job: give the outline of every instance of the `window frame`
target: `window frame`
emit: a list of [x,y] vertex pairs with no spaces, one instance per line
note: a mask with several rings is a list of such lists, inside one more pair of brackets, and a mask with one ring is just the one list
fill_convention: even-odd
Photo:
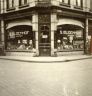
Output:
[[[76,0],[74,6],[74,8],[81,9],[83,8],[83,0],[80,0],[80,3],[79,0]],[[81,5],[78,4],[79,2],[80,4]]]
[[22,7],[27,7],[28,5],[28,0],[19,0],[19,5],[20,9]]
[[67,4],[65,0],[60,1],[62,0],[58,1],[60,2],[60,5],[69,6],[70,6],[70,0],[67,0]]
[[11,0],[6,0],[6,9],[9,10],[14,10],[15,9],[14,4],[14,0],[9,1]]
[[[35,33],[36,32],[32,31],[32,27],[30,27],[26,25],[21,26],[20,24],[21,28],[20,30],[19,27],[20,26],[18,26],[14,28],[14,27],[7,30],[6,31],[5,38],[6,36],[5,49],[7,51],[13,51],[11,52],[17,51],[15,52],[19,51],[17,52],[23,52],[32,51],[32,49],[35,48]],[[31,49],[24,49],[26,48],[22,49],[16,49],[19,47],[17,46],[19,42],[18,41],[19,39],[20,43],[25,44],[23,43],[24,41],[22,40],[27,40],[27,46],[31,45],[30,44],[30,42],[28,41],[32,40],[32,46],[34,48]],[[13,46],[8,46],[8,43],[10,43],[16,47],[12,48],[12,47]],[[27,32],[27,34],[24,33]],[[23,30],[22,28],[23,26]],[[8,48],[10,47],[10,49]]]

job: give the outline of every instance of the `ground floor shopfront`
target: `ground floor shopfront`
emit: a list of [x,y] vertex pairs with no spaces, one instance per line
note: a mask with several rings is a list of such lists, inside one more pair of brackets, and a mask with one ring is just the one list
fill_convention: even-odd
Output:
[[88,24],[84,22],[87,20],[81,20],[73,18],[67,17],[57,16],[57,14],[55,13],[44,13],[39,14],[37,13],[35,14],[31,14],[33,15],[29,17],[31,18],[24,18],[14,19],[10,20],[2,21],[2,24],[5,24],[4,31],[2,28],[2,30],[4,33],[4,35],[2,35],[2,40],[4,43],[5,47],[5,51],[7,55],[22,55],[39,56],[51,56],[69,54],[69,53],[72,54],[83,54],[85,53],[86,39],[87,33],[88,32],[84,31],[88,29],[84,26]]

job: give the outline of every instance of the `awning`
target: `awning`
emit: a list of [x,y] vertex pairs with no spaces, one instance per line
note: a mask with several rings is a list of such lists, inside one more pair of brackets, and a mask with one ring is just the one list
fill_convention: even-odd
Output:
[[57,26],[62,25],[69,25],[67,24],[71,25],[75,25],[78,26],[82,28],[84,28],[84,26],[82,22],[77,20],[71,19],[59,19],[57,25]]
[[16,26],[25,25],[32,26],[32,24],[31,20],[24,19],[22,20],[12,21],[7,24],[6,29],[9,29]]

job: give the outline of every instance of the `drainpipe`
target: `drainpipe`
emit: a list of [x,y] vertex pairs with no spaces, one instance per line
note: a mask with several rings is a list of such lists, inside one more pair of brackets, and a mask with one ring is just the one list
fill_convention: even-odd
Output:
[[51,15],[51,56],[55,56],[55,52],[54,45],[55,39],[54,41],[55,37],[54,39],[54,33],[56,30],[57,17],[57,16],[56,12],[52,12]]

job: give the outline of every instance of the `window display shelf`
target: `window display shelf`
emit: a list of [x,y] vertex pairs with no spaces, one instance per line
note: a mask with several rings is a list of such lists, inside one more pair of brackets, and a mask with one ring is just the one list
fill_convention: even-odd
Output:
[[33,50],[6,50],[6,52],[36,52]]
[[74,52],[77,51],[75,52],[79,51],[83,51],[83,49],[78,49],[76,50],[57,50],[57,52]]

